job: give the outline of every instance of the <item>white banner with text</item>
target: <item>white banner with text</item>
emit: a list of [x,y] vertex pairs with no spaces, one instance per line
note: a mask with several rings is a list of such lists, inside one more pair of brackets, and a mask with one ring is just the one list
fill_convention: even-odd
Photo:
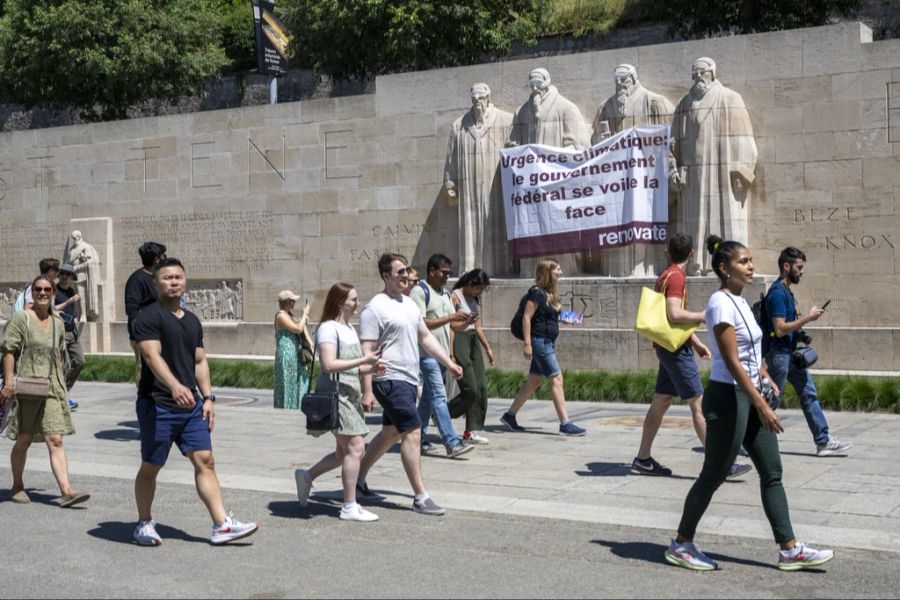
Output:
[[512,256],[518,258],[585,250],[598,250],[638,243],[666,243],[668,222],[668,163],[670,134],[668,125],[649,125],[627,129],[586,150],[578,151],[533,144],[501,149],[501,173],[507,234]]

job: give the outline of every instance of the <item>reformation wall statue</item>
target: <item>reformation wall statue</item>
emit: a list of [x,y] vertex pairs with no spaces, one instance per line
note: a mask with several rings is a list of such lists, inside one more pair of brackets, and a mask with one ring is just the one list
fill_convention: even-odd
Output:
[[[666,97],[645,89],[638,80],[635,67],[629,64],[620,64],[613,71],[616,92],[601,105],[594,119],[591,143],[596,145],[609,136],[634,126],[669,123],[675,107]],[[601,253],[598,267],[592,267],[590,271],[617,277],[632,276],[654,276],[665,264],[662,244],[633,244],[628,246],[605,250]],[[624,214],[623,223],[631,219],[631,214]]]
[[491,275],[502,275],[509,272],[509,264],[501,183],[499,177],[499,151],[507,140],[512,120],[512,114],[495,107],[491,101],[491,90],[486,83],[476,83],[470,90],[472,108],[455,121],[450,134],[445,166],[444,189],[450,200],[458,200],[459,228],[459,254],[458,261],[460,273],[479,267],[484,269]]
[[78,278],[76,284],[82,299],[82,313],[89,322],[99,321],[100,316],[100,299],[99,295],[100,279],[99,268],[100,264],[99,255],[94,247],[83,240],[81,232],[75,229],[70,237],[66,259],[74,268]]
[[[581,112],[575,104],[561,95],[556,87],[552,85],[549,73],[546,69],[536,68],[529,75],[530,98],[515,112],[509,145],[537,144],[580,150],[590,146],[590,133]],[[582,264],[584,261],[581,252],[555,255],[565,274],[575,274],[584,272]],[[539,258],[523,259],[520,263],[520,275],[531,278]]]
[[748,113],[741,95],[724,87],[716,77],[716,62],[703,56],[694,62],[692,70],[693,87],[681,100],[676,109],[672,126],[673,153],[677,169],[672,176],[673,187],[681,191],[676,220],[670,229],[691,234],[694,241],[694,260],[688,267],[688,274],[708,273],[711,269],[710,259],[704,248],[705,237],[715,233],[723,239],[748,243],[748,216],[750,189],[755,177],[755,169],[758,154]]

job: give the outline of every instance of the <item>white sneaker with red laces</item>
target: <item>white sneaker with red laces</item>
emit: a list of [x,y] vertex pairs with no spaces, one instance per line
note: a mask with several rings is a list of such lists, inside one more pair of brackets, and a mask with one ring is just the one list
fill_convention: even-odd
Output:
[[489,439],[482,434],[482,432],[476,431],[465,431],[464,433],[463,440],[465,443],[475,445],[487,445],[490,443]]
[[247,523],[243,523],[233,518],[233,513],[229,513],[221,525],[217,525],[213,524],[212,528],[211,543],[215,545],[222,544],[246,537],[255,533],[258,529],[258,524],[254,522]]
[[834,557],[834,552],[831,550],[818,550],[810,547],[803,543],[798,542],[791,550],[779,550],[778,568],[782,570],[800,570],[819,566],[831,561]]

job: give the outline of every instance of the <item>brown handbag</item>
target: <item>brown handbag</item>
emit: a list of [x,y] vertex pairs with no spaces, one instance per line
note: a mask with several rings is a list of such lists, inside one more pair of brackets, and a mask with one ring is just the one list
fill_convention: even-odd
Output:
[[[15,388],[17,401],[21,402],[26,401],[42,401],[48,398],[50,391],[50,379],[52,375],[54,362],[56,358],[55,347],[51,354],[50,365],[47,377],[17,376],[15,382]],[[26,315],[28,322],[28,327],[25,340],[20,354],[20,358],[24,355],[28,346],[27,339],[30,335],[30,316]],[[55,346],[56,339],[55,334],[55,320],[52,320],[52,342]]]

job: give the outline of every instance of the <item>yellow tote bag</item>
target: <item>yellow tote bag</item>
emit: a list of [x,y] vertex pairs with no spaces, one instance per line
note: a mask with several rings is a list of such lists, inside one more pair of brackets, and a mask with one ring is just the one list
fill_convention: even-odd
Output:
[[671,352],[675,351],[683,345],[700,325],[678,324],[670,323],[667,316],[665,291],[668,278],[663,283],[662,292],[657,292],[653,289],[645,287],[642,291],[635,326],[636,331]]

